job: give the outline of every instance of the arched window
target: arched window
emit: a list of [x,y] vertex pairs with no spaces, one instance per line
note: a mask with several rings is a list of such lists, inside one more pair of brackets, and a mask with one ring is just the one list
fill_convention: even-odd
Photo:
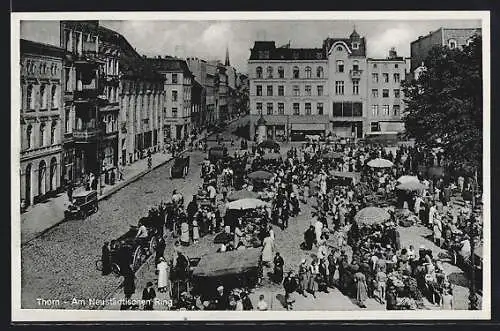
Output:
[[51,108],[53,109],[58,107],[57,102],[57,87],[56,85],[52,85],[51,90]]
[[45,123],[41,123],[40,126],[39,131],[39,146],[42,147],[45,145]]
[[267,69],[267,77],[269,78],[273,78],[273,67],[269,66]]
[[309,66],[305,68],[306,79],[307,78],[311,78],[312,72],[311,66],[310,68]]
[[324,73],[323,69],[324,68],[320,66],[318,67],[317,68],[317,78],[323,78]]
[[298,79],[300,76],[299,72],[299,68],[296,66],[294,67],[293,68],[293,77],[294,79]]
[[28,149],[32,148],[32,126],[31,124],[27,126],[26,133],[26,148]]
[[34,91],[32,83],[27,86],[26,96],[27,98],[26,105],[27,109],[31,109],[30,110],[34,109]]
[[359,62],[358,60],[354,60],[353,63],[353,71],[359,71]]
[[336,63],[336,71],[340,73],[344,72],[344,61],[342,60],[337,60]]
[[341,46],[339,46],[335,49],[339,52],[342,52],[343,51],[343,47]]
[[56,132],[57,124],[54,120],[51,125],[50,142],[51,145],[55,144],[55,134]]
[[454,49],[457,48],[457,44],[456,40],[452,39],[449,39],[448,41],[448,45],[450,49]]
[[45,84],[41,84],[43,85],[40,85],[40,107],[41,109],[45,109],[47,104],[46,99],[46,88]]
[[262,78],[262,66],[261,68],[260,66],[256,68],[256,78]]
[[278,69],[278,74],[279,78],[284,78],[284,68],[281,66],[279,66]]

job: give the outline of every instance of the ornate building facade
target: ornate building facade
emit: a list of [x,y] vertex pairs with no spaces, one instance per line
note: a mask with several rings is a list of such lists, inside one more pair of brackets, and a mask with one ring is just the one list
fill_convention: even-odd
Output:
[[62,184],[61,179],[62,134],[61,115],[63,107],[62,96],[63,92],[62,75],[63,67],[64,49],[53,46],[26,40],[21,40],[20,44],[21,58],[21,121],[20,180],[21,198],[27,206],[42,200],[48,195],[59,190]]

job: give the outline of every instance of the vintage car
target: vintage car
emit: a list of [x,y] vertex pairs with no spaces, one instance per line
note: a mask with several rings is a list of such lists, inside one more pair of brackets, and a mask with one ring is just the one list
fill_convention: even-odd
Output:
[[175,159],[172,166],[170,170],[170,178],[183,178],[187,176],[189,169],[190,158],[191,157],[187,156],[176,157]]
[[71,219],[78,218],[85,219],[89,214],[94,213],[98,211],[98,198],[97,191],[92,190],[90,191],[85,191],[74,194],[72,203],[67,208],[64,213],[66,219]]
[[228,151],[227,147],[221,146],[216,146],[211,148],[210,148],[208,152],[208,159],[213,163],[220,159],[224,159],[228,157]]

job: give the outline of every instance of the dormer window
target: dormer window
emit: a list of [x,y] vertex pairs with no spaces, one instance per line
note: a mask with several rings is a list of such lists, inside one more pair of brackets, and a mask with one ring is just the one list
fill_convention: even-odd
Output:
[[353,42],[351,45],[353,50],[355,50],[359,49],[359,43],[357,42]]
[[457,44],[456,40],[452,39],[451,39],[449,40],[448,41],[448,45],[450,49],[454,49],[457,48]]

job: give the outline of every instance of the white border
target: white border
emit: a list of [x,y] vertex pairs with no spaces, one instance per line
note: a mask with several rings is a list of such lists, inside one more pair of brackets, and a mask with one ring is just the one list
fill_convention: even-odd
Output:
[[[389,320],[414,319],[418,320],[475,319],[491,319],[490,230],[490,89],[490,11],[384,11],[362,12],[355,12],[95,12],[11,13],[11,98],[11,149],[12,171],[11,175],[12,199],[11,209],[13,213],[11,224],[12,252],[11,284],[12,288],[12,321],[18,322],[37,321],[149,321],[254,320],[266,321],[275,320]],[[483,158],[484,169],[483,173],[484,205],[484,259],[485,273],[483,283],[483,309],[479,311],[443,311],[439,310],[405,311],[286,311],[252,312],[178,311],[102,311],[21,309],[21,284],[20,215],[15,212],[19,210],[20,201],[19,192],[20,180],[19,176],[20,162],[19,158],[20,146],[20,75],[19,54],[20,20],[61,20],[86,20],[90,18],[98,20],[174,20],[178,21],[201,20],[223,21],[228,20],[333,20],[341,21],[356,20],[381,20],[410,21],[414,20],[473,19],[482,20],[483,62]]]

